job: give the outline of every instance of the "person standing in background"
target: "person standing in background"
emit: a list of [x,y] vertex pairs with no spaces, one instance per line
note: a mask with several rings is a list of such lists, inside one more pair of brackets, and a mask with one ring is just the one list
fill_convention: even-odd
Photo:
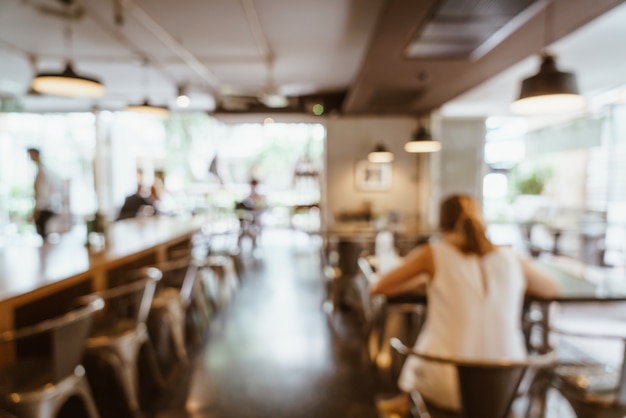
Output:
[[47,227],[49,220],[61,211],[62,202],[61,181],[59,177],[41,162],[41,158],[40,151],[35,148],[28,148],[29,158],[37,165],[37,171],[34,185],[35,205],[32,218],[35,224],[37,233],[45,240],[48,234]]

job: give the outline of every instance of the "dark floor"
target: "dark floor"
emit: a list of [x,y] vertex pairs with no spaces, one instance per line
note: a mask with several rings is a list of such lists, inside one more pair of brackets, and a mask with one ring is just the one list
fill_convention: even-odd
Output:
[[204,417],[264,418],[299,417],[376,418],[373,399],[378,383],[366,362],[363,346],[356,333],[342,333],[340,338],[331,332],[321,306],[324,295],[316,240],[287,231],[272,231],[265,234],[255,261],[248,256],[245,279],[232,301],[214,318],[205,346],[197,355],[187,376],[181,378],[174,391],[159,397],[158,418]]

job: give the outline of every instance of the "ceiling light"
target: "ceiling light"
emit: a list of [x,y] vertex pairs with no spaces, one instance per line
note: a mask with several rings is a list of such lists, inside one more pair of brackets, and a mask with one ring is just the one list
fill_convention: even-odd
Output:
[[158,106],[150,104],[148,100],[145,100],[142,104],[129,105],[126,107],[126,111],[151,115],[163,118],[167,118],[169,115],[169,109],[164,106]]
[[413,153],[425,153],[436,152],[440,150],[441,146],[440,142],[434,140],[430,134],[424,126],[420,126],[413,136],[411,140],[405,143],[404,148],[406,152]]
[[377,144],[373,150],[368,154],[368,161],[374,163],[388,163],[393,161],[394,157],[393,153],[389,151],[381,144]]
[[576,76],[572,73],[559,71],[556,65],[555,57],[544,53],[539,72],[535,75],[526,79],[522,83],[519,99],[513,102],[510,108],[513,113],[522,115],[549,114],[570,112],[583,109],[585,105],[585,99],[580,94],[577,87]]
[[63,72],[57,73],[50,72],[37,74],[31,82],[31,87],[36,91],[40,93],[59,96],[93,98],[102,96],[105,91],[105,87],[99,80],[81,75],[78,75],[74,70],[70,61],[68,61]]
[[177,106],[181,108],[186,108],[190,106],[191,102],[190,97],[188,96],[186,92],[186,88],[182,86],[179,86],[176,101]]
[[551,0],[545,8],[544,51],[541,55],[542,61],[538,73],[522,81],[519,98],[511,104],[510,109],[512,113],[523,115],[534,115],[564,113],[582,110],[585,105],[585,100],[580,94],[578,89],[575,75],[572,73],[559,71],[556,65],[556,60],[554,56],[545,52],[545,48],[554,41],[553,27],[554,19],[554,5]]
[[288,99],[286,96],[276,93],[267,93],[259,96],[259,101],[268,107],[273,108],[283,108],[288,106]]
[[[150,104],[149,100],[146,98],[143,103],[137,104],[131,104],[126,107],[126,111],[138,113],[155,116],[162,118],[167,118],[169,115],[169,109],[164,106],[159,106]],[[143,65],[143,87],[146,92],[148,91],[149,75],[147,69],[149,62],[148,58],[144,58]]]

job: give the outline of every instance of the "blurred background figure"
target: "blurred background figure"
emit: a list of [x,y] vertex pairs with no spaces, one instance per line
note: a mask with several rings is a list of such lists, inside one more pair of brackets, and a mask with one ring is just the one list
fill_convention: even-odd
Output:
[[144,186],[140,183],[138,185],[135,193],[126,197],[118,215],[117,220],[127,219],[139,216],[147,216],[154,215],[156,211],[154,204],[154,199],[151,193],[151,189]]
[[60,213],[62,208],[62,182],[59,176],[57,175],[42,163],[39,149],[33,148],[27,150],[29,157],[37,166],[37,171],[35,179],[34,188],[35,203],[32,218],[35,224],[37,233],[45,240],[48,235],[47,225],[51,218]]
[[151,186],[149,198],[158,215],[173,215],[176,211],[175,201],[168,191],[165,186],[165,174],[161,171],[156,171],[154,174],[154,178],[153,185]]
[[250,193],[240,202],[236,203],[235,209],[240,222],[240,228],[238,244],[241,249],[243,237],[249,237],[252,243],[252,247],[253,251],[257,249],[257,242],[262,230],[262,225],[261,218],[263,213],[266,208],[266,197],[258,191],[259,181],[253,177],[250,181]]

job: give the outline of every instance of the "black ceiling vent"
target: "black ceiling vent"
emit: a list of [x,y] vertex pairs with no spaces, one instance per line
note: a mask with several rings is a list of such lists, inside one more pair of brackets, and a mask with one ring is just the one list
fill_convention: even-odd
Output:
[[424,93],[424,89],[422,88],[410,90],[397,88],[388,88],[375,91],[371,96],[368,102],[368,106],[381,109],[392,108],[404,108],[413,106],[416,102]]
[[489,43],[492,37],[499,38],[498,33],[502,31],[508,32],[512,30],[511,26],[516,26],[519,19],[514,19],[535,4],[538,0],[443,0],[430,19],[412,39],[406,49],[405,53],[408,58],[450,58],[459,59],[470,58],[475,51],[484,44]]

